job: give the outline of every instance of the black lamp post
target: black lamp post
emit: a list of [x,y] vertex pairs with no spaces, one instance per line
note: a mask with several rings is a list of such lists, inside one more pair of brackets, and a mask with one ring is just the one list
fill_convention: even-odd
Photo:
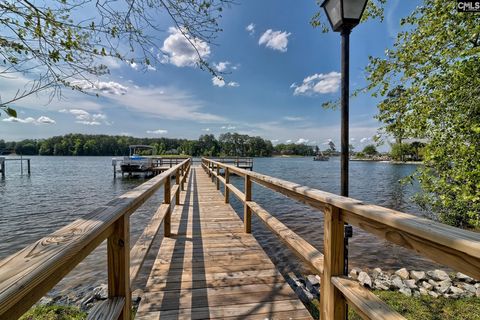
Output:
[[[325,0],[322,4],[334,32],[340,32],[342,38],[341,69],[341,196],[348,196],[349,154],[349,38],[351,30],[359,23],[366,6],[368,0]],[[351,226],[345,226],[345,275],[348,271],[348,238],[351,237],[352,231]]]

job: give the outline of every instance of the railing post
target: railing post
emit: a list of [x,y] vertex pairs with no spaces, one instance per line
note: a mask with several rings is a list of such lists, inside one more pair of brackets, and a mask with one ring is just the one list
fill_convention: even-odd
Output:
[[178,205],[180,204],[180,171],[182,170],[178,169],[176,171],[176,184],[179,188],[177,189],[176,194],[175,204]]
[[218,164],[217,163],[216,172],[216,189],[219,190],[220,188],[220,178],[219,180],[220,168]]
[[229,170],[226,166],[225,171],[225,187],[224,191],[225,195],[225,203],[229,203],[229,190],[228,186],[229,182]]
[[131,303],[130,280],[129,276],[130,268],[130,254],[129,231],[129,216],[126,213],[115,222],[113,234],[108,237],[107,245],[108,265],[108,294],[109,298],[118,297],[125,297],[125,303],[119,319],[124,320],[129,320],[131,313]]
[[185,164],[181,166],[181,177],[182,175],[180,190],[181,188],[181,192],[182,191],[186,190],[184,188],[184,183],[186,172],[187,172],[186,169],[187,164]]
[[252,187],[251,180],[250,176],[246,175],[245,178],[245,192],[244,213],[244,225],[245,233],[251,233],[251,210],[247,203],[247,202],[252,200],[251,195]]
[[324,212],[324,269],[321,281],[321,295],[320,311],[322,320],[344,320],[346,316],[346,303],[344,298],[340,291],[331,283],[331,277],[343,275],[344,269],[344,223],[340,218],[340,209],[326,204]]
[[[164,236],[166,237],[170,237],[171,233],[171,207],[169,206],[166,213],[164,223]],[[168,176],[165,181],[164,186],[164,204],[170,204],[170,200],[171,196],[170,191],[171,193],[170,186],[170,181],[171,177],[169,176]]]

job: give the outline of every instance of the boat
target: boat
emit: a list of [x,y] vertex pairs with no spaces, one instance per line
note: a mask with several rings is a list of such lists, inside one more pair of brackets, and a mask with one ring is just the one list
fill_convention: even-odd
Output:
[[120,165],[122,173],[124,172],[129,173],[139,173],[152,171],[152,159],[148,157],[144,156],[140,154],[142,150],[150,150],[150,154],[154,147],[147,145],[129,145],[129,156],[124,157],[121,165]]
[[315,161],[328,161],[329,159],[329,157],[325,155],[321,152],[320,152],[312,159]]

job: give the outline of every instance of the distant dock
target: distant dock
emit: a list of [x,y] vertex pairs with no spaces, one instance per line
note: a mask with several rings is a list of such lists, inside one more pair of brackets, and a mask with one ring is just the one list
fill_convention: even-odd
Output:
[[25,161],[27,165],[27,174],[30,175],[31,173],[31,167],[30,163],[31,159],[29,158],[25,158],[21,157],[17,158],[10,158],[0,157],[0,169],[1,177],[4,178],[5,178],[6,174],[6,162],[9,161],[20,161],[21,173],[22,175],[23,173],[23,162]]
[[[155,157],[151,156],[138,158],[134,158],[127,156],[120,158],[113,158],[112,162],[114,177],[116,177],[117,172],[121,172],[123,178],[126,174],[129,176],[138,175],[151,176],[155,176],[164,172],[176,165],[179,164],[190,157]],[[210,160],[220,162],[220,163],[232,165],[242,169],[247,169],[251,171],[253,170],[253,157],[219,157],[217,158],[209,158]]]

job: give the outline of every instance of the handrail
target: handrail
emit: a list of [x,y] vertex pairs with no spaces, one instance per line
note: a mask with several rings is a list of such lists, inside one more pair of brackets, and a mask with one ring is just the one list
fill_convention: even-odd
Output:
[[[165,195],[170,194],[170,181],[173,174],[177,177],[172,197],[176,197],[182,188],[190,167],[191,159],[186,160],[128,192],[118,197],[81,218],[28,246],[22,250],[0,261],[0,319],[17,319],[100,244],[107,238],[109,299],[114,299],[117,303],[124,300],[120,319],[126,320],[130,319],[131,302],[130,293],[130,269],[129,216],[162,186],[165,185]],[[171,197],[164,197],[164,205],[161,206],[165,222],[165,226],[170,223]],[[142,253],[136,252],[136,263],[131,266],[138,270],[143,263],[147,250]],[[147,236],[153,237],[156,233],[150,224]],[[141,244],[137,243],[134,247],[140,248]],[[146,241],[142,236],[139,240]],[[149,249],[151,244],[146,244]],[[134,276],[139,272],[133,272]]]
[[[331,280],[343,274],[343,223],[349,223],[388,241],[415,251],[431,259],[475,278],[480,278],[480,233],[468,231],[449,226],[412,215],[378,206],[364,203],[358,200],[333,194],[291,182],[272,177],[208,159],[202,158],[202,166],[217,184],[221,182],[225,185],[226,203],[229,192],[233,192],[242,202],[247,214],[247,208],[257,214],[263,222],[293,250],[298,255],[318,271],[322,278],[321,309],[322,319],[341,319],[345,311],[344,305],[348,301]],[[324,212],[324,252],[321,257],[323,265],[320,269],[320,256],[303,245],[294,247],[287,235],[291,230],[285,229],[267,212],[256,203],[247,199],[246,195],[232,185],[227,178],[223,179],[220,175],[220,169],[224,170],[226,178],[233,173],[245,178],[246,191],[252,187],[248,185],[253,182]],[[249,216],[244,214],[246,232],[251,223]],[[313,254],[316,258],[314,265],[305,258]],[[278,226],[272,227],[272,223]]]

